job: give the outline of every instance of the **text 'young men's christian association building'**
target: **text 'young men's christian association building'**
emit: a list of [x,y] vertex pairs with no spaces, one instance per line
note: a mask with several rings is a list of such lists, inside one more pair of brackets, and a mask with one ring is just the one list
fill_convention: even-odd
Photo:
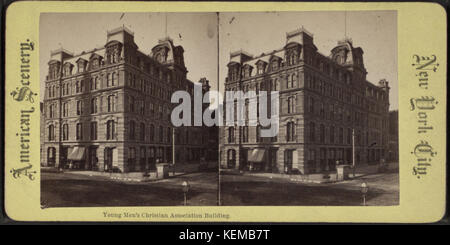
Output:
[[[363,49],[353,47],[352,41],[348,39],[339,42],[331,51],[330,57],[319,53],[313,41],[313,35],[302,28],[286,34],[286,43],[284,47],[255,57],[243,51],[231,52],[228,66],[228,75],[225,82],[225,91],[263,91],[279,91],[279,133],[277,137],[269,138],[260,137],[261,127],[237,126],[221,127],[220,145],[221,167],[291,173],[311,173],[334,169],[337,160],[352,164],[352,134],[354,130],[356,163],[378,161],[388,154],[389,90],[388,82],[383,79],[376,86],[366,80],[366,71],[363,61]],[[248,121],[248,101],[246,101],[246,117]]]
[[[155,169],[155,162],[172,162],[172,141],[175,136],[176,163],[183,163],[204,160],[214,160],[217,156],[218,141],[216,128],[196,127],[181,127],[173,129],[170,118],[173,106],[170,101],[173,91],[183,90],[193,94],[194,84],[186,78],[187,70],[184,63],[183,47],[175,46],[170,38],[161,39],[148,56],[140,51],[134,41],[134,34],[124,26],[107,32],[107,41],[103,48],[95,49],[75,55],[63,49],[51,52],[48,74],[45,84],[45,95],[43,109],[43,133],[41,139],[41,161],[45,166],[66,167],[70,165],[81,169],[131,171],[142,171]],[[210,88],[208,80],[202,78],[199,83],[205,93]]]

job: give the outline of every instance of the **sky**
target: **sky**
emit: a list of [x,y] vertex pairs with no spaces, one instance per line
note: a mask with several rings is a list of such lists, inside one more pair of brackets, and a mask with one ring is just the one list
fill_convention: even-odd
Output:
[[337,45],[337,41],[342,39],[346,36],[352,39],[354,47],[360,47],[364,50],[363,58],[367,73],[367,80],[376,84],[383,78],[388,80],[391,88],[390,95],[390,110],[398,108],[397,52],[397,16],[396,11],[347,11],[347,13],[340,11],[312,12],[237,12],[219,13],[219,43],[220,47],[219,62],[219,74],[220,88],[222,92],[227,70],[227,65],[231,52],[241,49],[255,56],[281,48],[286,44],[286,33],[302,27],[313,34],[314,42],[320,53],[329,56],[332,49]]
[[[148,55],[154,46],[158,44],[158,39],[166,37],[166,13],[125,13],[121,19],[122,13],[46,13],[40,15],[40,40],[39,44],[40,54],[40,78],[43,82],[48,72],[48,62],[50,58],[50,52],[61,47],[76,54],[106,45],[107,31],[124,25],[134,32],[134,39],[140,51]],[[194,82],[198,82],[204,76],[210,81],[211,89],[217,90],[217,78],[218,74],[217,63],[217,13],[167,13],[167,35],[173,39],[175,46],[183,45],[185,64],[188,70],[187,78]],[[43,94],[45,86],[41,81],[41,94]]]
[[[173,39],[175,45],[182,45],[184,49],[185,64],[188,70],[188,79],[195,82],[204,76],[210,81],[211,89],[219,89],[223,92],[230,52],[242,49],[255,56],[283,47],[286,41],[286,33],[302,27],[314,35],[314,42],[319,52],[327,56],[338,41],[346,36],[352,39],[354,47],[361,47],[364,52],[364,61],[367,72],[367,80],[375,84],[383,78],[388,80],[391,88],[390,97],[391,110],[398,108],[397,55],[397,11],[310,11],[308,12],[221,12],[217,21],[217,13],[126,13],[122,17],[122,13],[43,13],[40,19],[40,77],[43,82],[48,71],[48,62],[50,58],[50,51],[62,47],[76,54],[104,45],[106,41],[106,31],[124,25],[134,32],[135,41],[141,51],[148,54],[161,38],[167,35]],[[45,85],[41,82],[41,95]],[[216,31],[219,22],[219,33]]]

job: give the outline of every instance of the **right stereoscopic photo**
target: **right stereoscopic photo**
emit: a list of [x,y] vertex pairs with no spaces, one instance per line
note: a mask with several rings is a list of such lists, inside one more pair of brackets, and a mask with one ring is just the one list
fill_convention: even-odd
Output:
[[228,12],[219,14],[219,89],[224,95],[223,103],[225,120],[219,131],[220,184],[218,198],[219,205],[230,206],[388,206],[399,205],[397,39],[397,11],[328,11],[324,12]]

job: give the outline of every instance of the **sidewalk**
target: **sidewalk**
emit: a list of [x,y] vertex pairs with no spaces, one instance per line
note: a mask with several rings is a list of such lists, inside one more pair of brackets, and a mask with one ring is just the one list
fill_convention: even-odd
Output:
[[[242,171],[227,169],[221,169],[221,172],[232,175],[240,175],[260,177],[268,178],[270,179],[287,180],[294,182],[313,183],[331,183],[338,182],[337,177],[336,171],[324,173],[304,174],[290,174],[270,173],[250,172],[246,171]],[[343,181],[346,181],[359,178],[365,176],[380,173],[378,169],[379,165],[377,164],[372,165],[366,164],[356,165],[355,171],[355,175],[353,178],[353,173],[350,169],[349,178]],[[398,163],[387,163],[387,171],[392,171],[398,169]]]
[[[114,173],[97,171],[81,170],[64,170],[63,173],[72,174],[76,174],[80,175],[91,176],[107,178],[115,180],[123,181],[140,182],[144,182],[159,181],[165,178],[158,178],[156,171],[152,171],[147,173],[145,176],[143,172]],[[213,168],[217,166],[217,163],[209,162],[209,163],[202,165],[200,163],[184,164],[179,164],[181,163],[175,165],[175,171],[173,171],[173,166],[169,167],[168,174],[170,178],[181,176],[192,173],[204,171],[208,171]]]

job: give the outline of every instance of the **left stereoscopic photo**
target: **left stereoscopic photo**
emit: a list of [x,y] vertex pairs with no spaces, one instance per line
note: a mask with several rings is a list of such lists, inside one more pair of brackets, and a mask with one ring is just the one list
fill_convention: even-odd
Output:
[[[177,103],[170,103],[173,92],[184,91],[193,96],[197,88],[204,94],[210,90],[217,90],[218,65],[217,52],[218,47],[217,26],[217,13],[45,13],[40,16],[40,92],[41,204],[42,208],[66,207],[137,206],[217,206],[218,172],[218,127],[202,125],[174,127],[170,114]],[[208,97],[200,105],[203,111],[209,110]]]

